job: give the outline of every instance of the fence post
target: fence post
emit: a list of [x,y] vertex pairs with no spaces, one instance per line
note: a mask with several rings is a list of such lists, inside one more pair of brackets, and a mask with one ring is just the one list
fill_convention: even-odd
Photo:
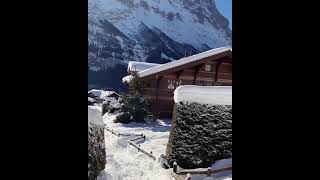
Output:
[[177,173],[177,164],[176,160],[173,164],[173,172],[176,173]]
[[211,167],[208,167],[207,175],[208,177],[211,176],[212,172],[212,171]]
[[188,173],[185,179],[186,180],[191,180],[191,175],[192,174]]

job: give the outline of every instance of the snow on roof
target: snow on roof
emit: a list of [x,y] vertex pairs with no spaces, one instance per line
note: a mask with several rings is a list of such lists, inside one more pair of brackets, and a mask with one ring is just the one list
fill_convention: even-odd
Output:
[[133,76],[131,75],[127,75],[129,76],[126,76],[122,78],[122,82],[125,83],[126,81],[126,83],[130,82],[130,81]]
[[139,71],[137,72],[141,71],[160,65],[160,64],[153,63],[141,62],[133,61],[129,61],[128,66],[128,70],[127,68],[128,73],[130,71]]
[[114,92],[110,92],[110,94],[108,96],[115,94],[119,96],[121,95],[117,93],[113,91]]
[[88,96],[88,101],[92,102],[96,102],[95,101],[93,98],[89,97]]
[[184,86],[179,86],[174,92],[174,100],[176,103],[183,102],[195,102],[203,104],[227,105],[232,105],[232,86],[204,86],[186,85],[182,85]]
[[143,77],[160,72],[165,70],[170,69],[174,67],[180,66],[185,64],[199,60],[218,54],[229,51],[233,51],[231,47],[220,47],[222,48],[218,48],[214,49],[204,52],[194,55],[187,57],[185,57],[179,60],[174,61],[164,64],[149,68],[150,69],[143,70],[138,73],[140,77]]
[[118,95],[115,91],[107,91],[95,89],[90,90],[88,93],[90,93],[90,92],[94,94],[96,96],[101,99],[109,96],[113,94],[117,94]]
[[87,94],[92,93],[96,96],[99,97],[100,97],[102,90],[93,89],[87,92],[89,93]]

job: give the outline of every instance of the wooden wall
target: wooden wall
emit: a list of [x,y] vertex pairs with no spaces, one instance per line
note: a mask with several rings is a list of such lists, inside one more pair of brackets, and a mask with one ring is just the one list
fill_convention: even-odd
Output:
[[[232,86],[232,64],[227,62],[221,63],[209,61],[195,67],[189,68],[182,71],[172,71],[160,77],[159,83],[158,87],[160,87],[157,94],[157,82],[156,78],[148,80],[144,80],[143,96],[151,102],[152,106],[152,110],[154,114],[163,117],[171,117],[174,102],[173,97],[174,90],[180,85],[190,85],[211,86],[215,85],[222,86]],[[211,64],[213,68],[211,72],[205,71],[205,64]]]

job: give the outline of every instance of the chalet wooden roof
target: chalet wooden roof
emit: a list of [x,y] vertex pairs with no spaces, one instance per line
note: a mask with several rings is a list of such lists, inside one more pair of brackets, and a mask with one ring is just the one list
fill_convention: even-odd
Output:
[[96,100],[90,97],[88,97],[88,101],[91,102],[96,102]]
[[194,55],[187,57],[185,57],[181,59],[157,66],[138,72],[138,74],[140,77],[145,79],[151,77],[156,76],[160,76],[165,74],[168,72],[173,71],[177,71],[191,67],[202,63],[205,61],[210,60],[215,60],[222,59],[225,57],[232,57],[232,48],[228,47],[221,47],[204,52]]

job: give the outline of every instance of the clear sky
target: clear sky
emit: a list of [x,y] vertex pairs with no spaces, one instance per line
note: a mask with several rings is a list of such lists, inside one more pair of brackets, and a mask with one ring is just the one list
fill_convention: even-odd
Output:
[[232,31],[232,0],[214,0],[219,11],[219,12],[229,20],[229,26]]

